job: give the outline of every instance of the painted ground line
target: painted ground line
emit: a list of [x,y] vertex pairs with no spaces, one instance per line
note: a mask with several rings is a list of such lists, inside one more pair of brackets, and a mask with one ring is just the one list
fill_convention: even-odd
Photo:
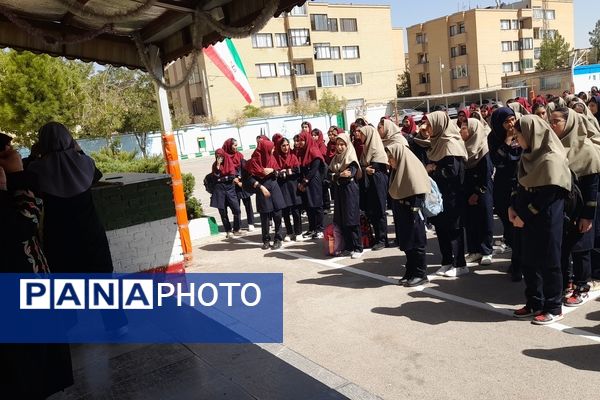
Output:
[[[514,308],[507,305],[501,305],[481,302],[445,293],[435,289],[423,286],[418,286],[411,289],[425,293],[436,297],[460,303],[466,305],[512,317]],[[341,269],[359,275],[391,284],[397,285],[400,280],[365,271],[349,266],[340,265],[333,261],[318,259],[283,249],[273,250],[290,256],[334,269]],[[588,339],[593,341],[600,342],[600,335],[595,334],[581,329],[570,327],[566,325],[556,323],[544,326],[569,334]],[[563,307],[563,316],[572,312],[582,307]],[[591,293],[586,303],[594,300],[600,297],[600,292]],[[260,246],[263,244],[240,238],[235,239],[254,245]],[[449,279],[430,274],[428,277],[430,281],[441,279]],[[348,259],[346,257],[337,257],[336,260]],[[368,248],[364,251],[370,251]],[[436,266],[431,264],[428,266]]]

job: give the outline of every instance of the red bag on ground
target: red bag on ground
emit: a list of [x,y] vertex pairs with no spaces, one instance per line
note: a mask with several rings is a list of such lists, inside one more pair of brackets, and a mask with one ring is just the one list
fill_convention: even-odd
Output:
[[336,225],[332,223],[327,226],[324,231],[324,246],[326,255],[335,256],[339,255],[344,249],[344,244],[342,232],[340,228]]
[[369,222],[367,216],[361,213],[360,220],[360,225],[361,237],[363,248],[369,248],[373,246],[375,241],[375,238],[372,226]]

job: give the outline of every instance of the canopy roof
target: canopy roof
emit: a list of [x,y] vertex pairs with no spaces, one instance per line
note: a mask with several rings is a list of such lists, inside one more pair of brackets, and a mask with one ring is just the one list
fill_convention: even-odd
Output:
[[[132,36],[137,35],[145,45],[154,45],[159,48],[161,60],[164,65],[191,52],[193,48],[193,27],[196,25],[203,48],[225,38],[202,19],[194,19],[196,10],[208,13],[216,20],[230,27],[244,26],[255,21],[273,0],[0,0],[0,46],[77,59],[132,68],[145,69]],[[271,18],[298,5],[303,4],[306,0],[278,0]]]

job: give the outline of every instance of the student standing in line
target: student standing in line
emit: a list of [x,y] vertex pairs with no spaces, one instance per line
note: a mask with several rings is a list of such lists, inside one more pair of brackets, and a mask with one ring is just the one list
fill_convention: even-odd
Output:
[[421,211],[425,198],[425,194],[431,192],[431,184],[426,169],[416,156],[412,153],[408,147],[400,143],[395,143],[385,148],[389,164],[392,168],[389,189],[389,193],[393,201],[397,216],[397,224],[403,228],[399,230],[396,240],[400,249],[406,253],[406,271],[399,283],[409,287],[414,287],[428,282],[426,258],[426,246],[427,242],[424,218]]
[[226,154],[226,155],[230,157],[236,171],[236,177],[233,182],[235,186],[236,197],[243,203],[247,217],[248,231],[254,231],[254,214],[251,196],[254,194],[244,189],[242,182],[242,171],[245,165],[246,161],[244,158],[242,153],[237,150],[237,139],[231,138],[225,141],[222,147]]
[[[241,212],[239,202],[234,185],[234,181],[237,177],[237,173],[232,160],[225,152],[222,148],[215,151],[215,161],[212,166],[212,175],[215,182],[214,188],[210,200],[210,206],[218,209],[227,238],[231,238],[235,235],[240,235],[240,222]],[[227,208],[231,209],[233,216],[233,232],[231,223],[229,219]]]
[[269,231],[271,218],[274,224],[274,237],[272,250],[280,249],[283,238],[281,234],[282,210],[286,206],[279,186],[277,182],[277,173],[279,168],[278,164],[273,155],[274,149],[274,143],[268,139],[264,139],[259,142],[257,147],[253,153],[251,158],[246,164],[245,168],[250,176],[246,184],[257,190],[257,208],[260,214],[261,222],[262,239],[263,243],[262,249],[267,250],[272,247],[270,246],[271,237]]
[[404,116],[402,131],[409,144],[409,147],[421,162],[424,166],[428,164],[427,153],[427,148],[418,142],[421,140],[427,140],[421,136],[413,117],[411,116]]
[[363,250],[360,227],[360,215],[359,200],[360,192],[356,177],[361,175],[361,171],[358,159],[353,146],[349,135],[345,133],[338,133],[336,140],[336,154],[333,158],[329,166],[329,170],[331,173],[332,181],[331,185],[335,200],[333,222],[341,228],[344,239],[344,250],[340,256],[349,256],[353,259],[361,258]]
[[303,132],[299,135],[298,140],[295,144],[296,154],[300,162],[301,174],[298,185],[298,190],[302,193],[303,206],[307,213],[309,222],[309,230],[301,235],[305,238],[319,239],[323,237],[323,197],[322,182],[325,169],[326,168],[323,155],[319,149],[318,145],[313,139],[310,132]]
[[515,126],[516,137],[523,151],[518,169],[518,186],[512,198],[512,205],[509,209],[509,218],[513,225],[522,229],[522,248],[528,250],[522,252],[521,263],[526,285],[525,295],[527,300],[525,306],[515,311],[514,316],[518,318],[533,317],[532,324],[547,325],[562,319],[562,290],[561,253],[564,218],[564,198],[571,189],[571,175],[563,146],[558,138],[553,132],[549,124],[537,116],[528,115],[522,117]]
[[563,240],[561,264],[563,275],[563,288],[567,288],[572,279],[574,286],[572,292],[566,294],[563,300],[565,306],[576,307],[584,303],[588,299],[589,283],[591,276],[591,251],[594,246],[594,236],[593,223],[596,214],[600,167],[600,147],[587,137],[600,136],[599,132],[588,122],[586,117],[566,108],[556,108],[550,116],[550,126],[565,148],[570,169],[577,177],[576,182],[582,194],[584,204],[580,214],[576,220],[566,224],[565,234]]
[[388,177],[387,172],[388,166],[387,162],[388,158],[384,147],[380,137],[373,126],[368,125],[359,128],[358,135],[364,144],[364,150],[359,162],[364,175],[360,181],[361,193],[364,203],[364,209],[369,220],[373,228],[375,236],[375,243],[372,248],[373,252],[389,246],[387,231],[387,216],[386,212],[388,184]]
[[287,234],[283,241],[296,241],[298,236],[302,234],[301,210],[302,200],[297,190],[298,182],[300,175],[300,163],[295,154],[291,151],[288,139],[281,137],[275,144],[275,151],[274,155],[279,167],[278,181],[286,207],[282,211]]
[[493,244],[493,186],[492,179],[493,167],[490,157],[485,126],[478,119],[470,118],[461,126],[461,135],[465,143],[468,157],[465,167],[465,180],[464,184],[466,199],[465,226],[467,241],[467,251],[466,262],[471,263],[479,261],[480,265],[488,265],[492,264]]
[[442,256],[441,267],[435,274],[452,278],[469,272],[465,259],[463,218],[464,210],[464,167],[467,156],[467,152],[456,123],[450,120],[449,116],[443,111],[436,111],[426,116],[425,121],[421,126],[421,134],[429,140],[428,156],[430,163],[426,167],[439,188],[443,199],[443,212],[429,220],[434,224]]

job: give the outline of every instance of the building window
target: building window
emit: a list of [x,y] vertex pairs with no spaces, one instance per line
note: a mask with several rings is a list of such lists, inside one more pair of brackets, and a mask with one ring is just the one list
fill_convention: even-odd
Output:
[[356,32],[357,30],[357,20],[354,18],[340,18],[340,25],[341,31],[346,32]]
[[331,59],[340,59],[340,47],[338,46],[333,46],[335,47],[330,47]]
[[533,59],[525,59],[521,60],[521,70],[532,69],[533,69],[534,65],[533,63]]
[[275,77],[277,76],[275,63],[267,63],[263,64],[256,64],[257,72],[257,77],[262,78]]
[[424,84],[429,83],[430,81],[430,74],[428,73],[420,73],[419,76],[419,83]]
[[519,50],[520,42],[521,41],[513,41],[512,48],[513,51],[517,51]]
[[337,32],[338,30],[338,23],[336,18],[330,18],[328,21],[329,27],[329,31],[332,32]]
[[458,25],[458,32],[459,34],[464,33],[465,33],[465,24],[464,22],[460,22]]
[[462,55],[466,55],[467,53],[467,48],[465,44],[461,44],[463,45],[459,45],[459,53],[462,57]]
[[550,76],[548,77],[540,77],[540,89],[543,90],[548,90],[559,89],[561,88],[562,80],[560,76]]
[[548,39],[552,40],[556,37],[557,33],[557,30],[551,29],[540,29],[539,31],[539,35],[541,39]]
[[191,99],[192,110],[192,114],[195,115],[206,115],[205,111],[204,110],[203,102],[201,97],[195,97]]
[[419,44],[427,43],[427,37],[426,33],[417,33],[416,36],[416,43]]
[[522,38],[524,39],[520,39],[519,48],[521,50],[529,50],[533,49],[533,38]]
[[419,53],[418,56],[418,63],[420,64],[424,64],[428,63],[428,54],[426,53]]
[[306,64],[302,63],[295,63],[293,69],[294,67],[294,74],[297,75],[307,75],[307,73]]
[[288,91],[286,92],[282,92],[281,95],[281,104],[285,106],[290,104],[294,102],[295,96],[293,91]]
[[456,47],[451,47],[450,50],[450,54],[452,58],[454,58],[458,56],[458,48]]
[[510,30],[510,20],[500,20],[500,26],[501,30]]
[[288,39],[287,34],[283,33],[276,33],[275,36],[275,43],[276,47],[282,48],[283,47],[288,47]]
[[362,74],[359,72],[355,72],[353,73],[346,73],[345,76],[345,84],[348,85],[358,85],[362,84]]
[[188,81],[190,85],[194,84],[201,83],[200,74],[198,70],[194,70],[196,71],[193,71]]
[[360,46],[344,46],[342,47],[343,57],[345,59],[356,59],[360,58],[359,47]]
[[555,10],[545,10],[544,19],[549,20],[554,20],[555,18]]
[[519,72],[520,70],[520,62],[514,62],[513,68],[513,72]]
[[325,72],[317,72],[317,87],[326,87],[343,86],[343,74],[339,73],[334,73],[330,71]]
[[253,48],[269,48],[273,47],[272,35],[270,34],[258,33],[260,34],[256,34],[252,35],[252,44]]
[[519,20],[511,20],[511,28],[512,30],[516,30],[521,29],[521,24]]
[[464,78],[468,77],[467,69],[467,65],[460,65],[453,68],[451,69],[452,79],[457,79]]
[[310,45],[310,38],[308,29],[290,29],[288,35],[289,39],[289,43],[290,43],[292,47],[305,46]]
[[281,105],[280,101],[280,97],[279,93],[266,93],[264,94],[259,94],[259,98],[261,106],[262,107],[274,107],[279,106]]
[[543,19],[544,17],[544,10],[543,10],[540,8],[533,8],[533,18],[536,19]]
[[310,87],[299,87],[297,90],[297,98],[300,100],[316,100],[316,90],[314,86]]
[[314,31],[329,31],[328,16],[325,14],[312,14],[310,15],[311,23],[311,29]]
[[303,5],[294,7],[289,13],[289,15],[294,16],[305,16],[307,15],[307,11],[306,4]]
[[457,27],[456,25],[452,25],[451,27],[450,25],[449,31],[449,35],[451,36],[455,36],[457,33],[458,32]]
[[504,73],[513,72],[513,63],[511,62],[505,62],[503,63],[502,64],[502,72]]
[[534,48],[534,59],[536,59],[536,60],[541,58],[541,48],[537,47],[538,48]]
[[502,50],[503,52],[507,52],[512,51],[512,42],[510,41],[502,41],[501,44]]
[[315,43],[314,46],[314,58],[317,59],[331,59],[331,50],[330,43]]
[[282,62],[284,63],[278,63],[278,72],[279,76],[290,76],[291,74],[291,63],[287,62]]

